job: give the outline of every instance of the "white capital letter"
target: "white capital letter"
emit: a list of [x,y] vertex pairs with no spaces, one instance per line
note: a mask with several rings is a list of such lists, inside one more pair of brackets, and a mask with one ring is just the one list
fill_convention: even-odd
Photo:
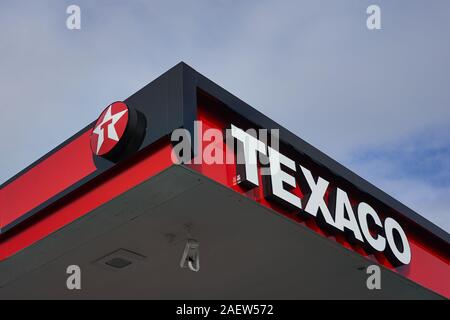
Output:
[[294,188],[296,187],[296,181],[294,177],[285,172],[281,170],[281,164],[294,171],[296,171],[296,166],[294,161],[283,155],[274,149],[268,147],[269,152],[270,174],[270,180],[271,192],[270,196],[274,196],[280,199],[285,201],[289,204],[293,206],[302,209],[300,198],[288,191],[284,187],[284,183]]
[[[384,222],[384,227],[387,241],[389,245],[390,250],[395,257],[402,264],[406,265],[410,263],[411,259],[411,252],[408,240],[405,233],[397,221],[391,218],[386,218]],[[401,244],[397,244],[394,237],[394,231],[397,231],[400,237]],[[401,252],[397,246],[397,245],[401,245],[403,250]]]
[[[231,133],[233,137],[242,142],[242,146],[244,157],[245,170],[241,171],[241,181],[250,183],[251,186],[259,186],[258,176],[257,159],[257,151],[265,155],[267,154],[266,148],[265,144],[236,126],[231,125]],[[240,164],[241,160],[238,153],[237,165],[239,169]]]
[[308,196],[308,201],[304,210],[308,213],[315,217],[318,215],[319,208],[325,221],[325,222],[331,226],[335,224],[331,214],[324,200],[325,195],[328,187],[329,186],[329,182],[319,176],[316,183],[310,171],[302,166],[300,166],[302,172],[305,179],[306,183],[302,183],[303,187],[302,191],[304,194],[309,193],[305,188],[309,188],[310,192]]
[[383,236],[379,235],[375,239],[372,235],[369,229],[368,222],[368,216],[371,216],[375,224],[381,228],[382,228],[382,224],[380,219],[378,215],[374,209],[366,203],[362,202],[358,206],[358,218],[362,233],[369,244],[372,248],[379,252],[383,252],[386,246],[386,241]]
[[[352,232],[354,237],[363,243],[363,239],[355,216],[349,199],[347,193],[339,188],[337,188],[336,192],[335,215],[335,225],[339,230],[344,231],[348,230]],[[345,211],[347,214],[348,218],[345,217]]]

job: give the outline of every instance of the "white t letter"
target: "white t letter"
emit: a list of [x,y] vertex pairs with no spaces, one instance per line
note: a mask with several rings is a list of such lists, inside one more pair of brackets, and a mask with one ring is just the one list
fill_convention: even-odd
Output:
[[245,165],[244,170],[241,170],[242,163],[238,153],[237,161],[237,165],[238,173],[242,182],[249,184],[249,187],[259,186],[258,176],[257,155],[257,151],[265,155],[267,154],[266,148],[265,144],[236,126],[231,125],[231,135],[242,143],[244,158],[244,163]]

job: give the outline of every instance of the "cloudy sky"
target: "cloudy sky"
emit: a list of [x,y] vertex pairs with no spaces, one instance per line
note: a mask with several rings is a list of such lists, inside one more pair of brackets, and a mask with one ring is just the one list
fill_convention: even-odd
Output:
[[[446,230],[450,231],[450,37],[450,1],[446,0],[370,0],[287,1],[263,0],[117,1],[1,0],[0,5],[0,134],[1,138],[0,182],[4,181],[72,135],[97,117],[100,111],[111,101],[124,99],[180,61],[184,61],[200,72]],[[371,3],[381,6],[382,30],[369,31],[366,26],[366,9]],[[66,7],[74,3],[81,7],[81,30],[67,30],[66,25]]]

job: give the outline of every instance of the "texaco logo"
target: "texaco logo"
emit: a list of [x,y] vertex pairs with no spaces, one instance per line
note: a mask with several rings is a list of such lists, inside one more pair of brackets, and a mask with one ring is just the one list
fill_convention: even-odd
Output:
[[147,122],[146,116],[135,107],[126,104],[123,102],[119,101],[111,104],[103,111],[92,129],[90,140],[91,149],[94,155],[94,160],[97,166],[105,164],[104,159],[116,163],[138,151],[145,137]]
[[94,127],[91,137],[91,148],[93,153],[98,156],[103,156],[111,152],[116,146],[124,135],[126,129],[129,121],[129,110],[126,104],[122,102],[114,102],[104,110],[98,119]]

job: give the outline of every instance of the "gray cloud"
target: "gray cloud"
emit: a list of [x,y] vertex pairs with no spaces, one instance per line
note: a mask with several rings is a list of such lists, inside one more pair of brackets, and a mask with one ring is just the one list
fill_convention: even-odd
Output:
[[[49,1],[3,1],[0,5],[0,75],[2,155],[0,159],[0,180],[4,181],[96,118],[100,110],[111,101],[125,98],[169,68],[182,60],[331,156],[355,170],[449,231],[448,191],[431,184],[420,177],[403,176],[390,179],[387,173],[391,167],[383,160],[375,165],[380,175],[372,176],[373,162],[356,160],[358,152],[413,140],[419,132],[431,130],[444,133],[450,122],[450,58],[450,45],[446,31],[450,29],[450,3],[444,0],[431,3],[425,0],[405,1],[377,1],[382,10],[382,31],[367,31],[365,9],[372,1],[255,1]],[[74,2],[82,8],[82,31],[70,31],[65,28],[65,8]],[[410,185],[430,195],[419,200],[415,194],[406,191]],[[440,210],[429,210],[433,206]]]

